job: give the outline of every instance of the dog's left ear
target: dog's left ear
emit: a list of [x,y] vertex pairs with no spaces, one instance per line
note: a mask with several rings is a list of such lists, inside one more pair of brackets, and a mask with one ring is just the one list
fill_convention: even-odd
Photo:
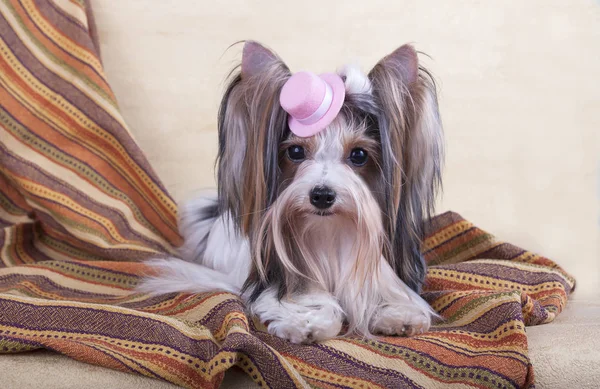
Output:
[[399,277],[413,289],[419,291],[425,276],[426,267],[421,252],[421,244],[423,237],[423,224],[433,213],[437,189],[441,187],[441,169],[444,153],[442,128],[439,114],[435,84],[429,72],[419,65],[417,51],[410,45],[403,45],[381,60],[369,73],[374,95],[381,109],[378,120],[382,149],[382,167],[386,189],[386,201],[384,212],[389,216],[386,227],[390,244],[386,257],[395,268]]

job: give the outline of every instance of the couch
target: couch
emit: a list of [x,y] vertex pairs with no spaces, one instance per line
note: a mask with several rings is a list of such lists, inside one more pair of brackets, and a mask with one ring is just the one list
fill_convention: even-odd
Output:
[[[597,387],[600,377],[600,256],[599,199],[597,186],[600,149],[599,120],[593,109],[600,101],[600,93],[594,79],[600,64],[598,45],[600,8],[597,3],[579,0],[565,4],[557,1],[507,2],[495,4],[476,2],[431,5],[416,1],[323,3],[311,0],[293,4],[271,1],[200,2],[196,1],[93,0],[104,67],[132,133],[173,196],[181,202],[203,188],[214,186],[213,162],[216,151],[216,112],[224,78],[240,49],[225,50],[232,43],[249,37],[266,43],[280,54],[292,69],[330,70],[348,61],[356,61],[366,68],[400,44],[408,41],[433,57],[425,61],[439,80],[441,106],[448,146],[444,196],[437,209],[458,211],[500,237],[550,257],[574,275],[579,283],[566,308],[552,324],[526,328],[538,388]],[[83,387],[166,388],[174,385],[84,364],[46,351],[0,356],[3,388],[79,388]],[[223,387],[238,388],[257,387],[239,371],[227,372]]]

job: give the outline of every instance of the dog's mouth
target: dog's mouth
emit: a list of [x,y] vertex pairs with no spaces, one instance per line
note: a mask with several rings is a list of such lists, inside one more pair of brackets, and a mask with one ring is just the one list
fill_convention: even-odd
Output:
[[322,216],[324,217],[329,216],[333,216],[335,213],[331,211],[322,211],[314,210],[310,213],[318,216]]

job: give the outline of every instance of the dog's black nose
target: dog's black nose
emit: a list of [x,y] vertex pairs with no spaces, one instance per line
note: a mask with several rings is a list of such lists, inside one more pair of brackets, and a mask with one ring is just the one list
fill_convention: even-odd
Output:
[[319,209],[326,209],[332,206],[335,202],[336,194],[331,188],[324,186],[320,186],[312,189],[310,193],[310,201],[312,205]]

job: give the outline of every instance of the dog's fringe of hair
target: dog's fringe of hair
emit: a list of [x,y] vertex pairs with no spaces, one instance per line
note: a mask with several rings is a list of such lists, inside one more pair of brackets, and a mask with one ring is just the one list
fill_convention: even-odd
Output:
[[[424,224],[433,214],[437,192],[441,187],[441,172],[444,155],[443,133],[437,103],[436,85],[430,73],[422,67],[417,67],[416,51],[406,44],[379,62],[369,74],[376,103],[379,108],[378,123],[382,149],[382,171],[386,185],[385,214],[389,216],[386,220],[386,228],[389,238],[389,252],[385,253],[400,278],[414,290],[419,292],[425,276],[426,266],[421,254],[421,243],[424,236]],[[411,69],[412,61],[415,69]]]
[[[233,218],[235,226],[248,236],[260,226],[263,214],[276,198],[278,171],[277,167],[278,147],[287,134],[287,115],[279,105],[279,93],[290,75],[289,69],[279,58],[270,52],[264,52],[262,71],[252,74],[243,74],[243,65],[236,66],[229,75],[229,81],[219,108],[218,121],[219,148],[216,162],[217,170],[219,209],[220,213],[229,212]],[[245,47],[257,44],[248,40]]]

